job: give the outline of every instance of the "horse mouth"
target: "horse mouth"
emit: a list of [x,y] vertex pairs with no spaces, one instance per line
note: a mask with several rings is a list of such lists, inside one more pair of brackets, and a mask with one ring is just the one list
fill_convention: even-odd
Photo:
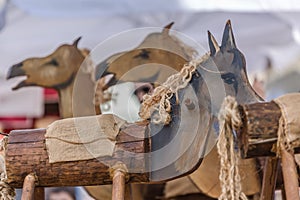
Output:
[[16,86],[12,88],[12,90],[16,90],[22,87],[28,86],[28,83],[27,85],[26,81],[29,77],[29,75],[27,75],[25,71],[20,67],[16,65],[15,65],[11,67],[8,72],[6,78],[7,80],[17,77],[24,77],[24,79],[19,82]]

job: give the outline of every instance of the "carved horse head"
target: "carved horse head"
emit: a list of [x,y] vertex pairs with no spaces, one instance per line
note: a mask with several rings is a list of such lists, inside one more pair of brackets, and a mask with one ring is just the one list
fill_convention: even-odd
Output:
[[132,50],[116,54],[108,58],[96,66],[96,80],[106,75],[111,74],[113,75],[113,79],[106,85],[108,87],[114,84],[118,81],[131,82],[149,82],[153,83],[156,82],[161,83],[172,74],[177,73],[185,63],[191,60],[192,54],[196,52],[187,45],[182,42],[176,37],[169,33],[173,23],[168,24],[161,32],[152,33],[146,36],[142,43]]
[[[90,74],[84,73],[79,69],[85,57],[85,53],[77,48],[80,37],[72,45],[66,44],[59,47],[51,54],[45,57],[37,58],[30,58],[12,66],[8,72],[7,79],[19,76],[26,76],[26,79],[13,88],[15,90],[23,87],[32,86],[38,86],[57,89],[60,95],[60,107],[61,117],[66,118],[66,117],[90,115],[95,114],[95,109],[93,104],[95,88],[94,78],[91,78]],[[173,23],[171,23],[164,28],[162,32],[149,34],[137,48],[131,51],[120,53],[109,58],[97,66],[96,70],[97,80],[107,74],[114,74],[114,80],[119,80],[126,73],[137,66],[148,64],[150,65],[141,73],[136,71],[122,81],[130,81],[137,82],[162,81],[166,79],[170,74],[175,73],[180,70],[183,64],[190,60],[187,51],[188,47],[184,45],[181,41],[168,33]],[[84,107],[74,114],[73,104],[75,104],[76,111],[80,102],[84,102]],[[166,70],[162,70],[161,65],[171,66]],[[117,82],[112,80],[107,87],[115,84]],[[72,102],[72,95],[76,96]],[[167,51],[166,49],[172,50],[172,52]],[[104,70],[105,74],[100,72]]]
[[[230,20],[226,24],[223,35],[222,40],[221,46],[219,46],[216,40],[212,34],[208,30],[208,41],[210,50],[209,57],[198,65],[198,71],[205,77],[208,73],[211,77],[215,74],[220,76],[224,86],[226,95],[236,96],[237,101],[244,103],[248,102],[261,100],[261,98],[253,89],[250,84],[248,80],[246,68],[246,63],[245,58],[242,52],[237,48],[234,37]],[[214,92],[218,92],[216,89]],[[219,90],[222,88],[218,88]]]
[[[88,49],[81,50],[77,47],[80,37],[71,44],[64,44],[60,46],[52,53],[44,57],[35,58],[29,58],[19,63],[12,66],[8,72],[7,79],[9,79],[20,76],[26,76],[26,79],[22,81],[12,89],[15,90],[29,86],[37,86],[56,89],[58,91],[60,98],[60,113],[61,117],[65,118],[73,116],[72,108],[73,104],[80,108],[80,115],[82,116],[95,114],[95,112],[100,112],[93,106],[94,90],[95,84],[93,80],[92,73],[88,71],[79,73],[78,72],[82,71],[80,67],[88,53]],[[72,102],[72,95],[75,78],[80,80],[83,91],[92,95],[81,95],[81,101],[85,103],[80,105],[80,102]],[[86,67],[90,67],[87,64]]]
[[58,89],[68,87],[73,81],[80,66],[84,59],[82,52],[76,47],[80,39],[81,38],[77,38],[72,45],[64,44],[58,47],[54,52],[49,55],[45,57],[35,58],[29,58],[19,63],[12,66],[9,71],[7,75],[7,79],[19,76],[26,76],[26,79],[21,82],[12,89],[15,90],[28,86],[39,86],[49,88],[53,88]]
[[[201,158],[213,148],[217,137],[218,125],[216,118],[221,104],[226,96],[229,95],[236,97],[239,103],[251,102],[261,100],[249,83],[247,76],[245,59],[243,55],[236,46],[230,21],[227,21],[224,31],[221,46],[219,46],[212,34],[208,31],[208,37],[210,52],[201,58],[190,82],[191,87],[187,87],[179,91],[179,105],[174,94],[171,100],[172,107],[171,116],[172,120],[169,125],[163,127],[152,123],[150,129],[152,137],[152,151],[158,151],[170,143],[178,144],[172,146],[165,155],[153,154],[152,159],[152,167],[156,167],[157,164],[161,163],[162,158],[174,160],[176,156],[181,158],[171,164],[151,174],[153,179],[173,178],[177,175],[182,175],[190,170],[196,169],[200,164]],[[187,108],[186,103],[187,98],[195,104],[199,104],[199,107]],[[195,98],[191,99],[191,94],[190,89],[194,92]],[[201,149],[206,147],[210,145],[209,149]]]

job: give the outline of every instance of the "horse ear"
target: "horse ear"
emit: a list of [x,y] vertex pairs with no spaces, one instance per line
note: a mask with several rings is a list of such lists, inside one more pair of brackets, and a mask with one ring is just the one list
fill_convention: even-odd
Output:
[[222,40],[221,50],[223,51],[225,49],[229,50],[230,49],[236,48],[235,40],[234,37],[231,24],[230,20],[228,20],[225,27]]
[[208,31],[208,40],[210,51],[210,55],[212,56],[216,54],[216,51],[217,53],[220,49],[220,47],[219,47],[217,42],[213,35],[209,32],[211,31]]
[[74,41],[72,45],[76,47],[77,49],[78,44],[82,37],[81,36],[79,37]]
[[173,22],[170,23],[163,28],[162,34],[167,35],[169,35],[169,31],[173,25],[175,23]]

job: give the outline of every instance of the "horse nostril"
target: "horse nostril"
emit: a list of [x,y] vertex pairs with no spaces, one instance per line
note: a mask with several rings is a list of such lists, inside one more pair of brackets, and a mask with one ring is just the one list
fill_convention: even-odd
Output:
[[21,63],[16,64],[11,67],[8,72],[6,79],[14,78],[14,77],[26,75],[26,73],[22,67],[23,65],[22,61]]

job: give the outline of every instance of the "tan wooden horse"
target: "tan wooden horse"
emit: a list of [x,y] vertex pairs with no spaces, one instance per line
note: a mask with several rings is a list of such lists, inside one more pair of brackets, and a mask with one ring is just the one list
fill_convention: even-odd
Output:
[[170,75],[180,71],[183,65],[192,58],[193,54],[197,52],[175,36],[168,34],[173,23],[168,24],[170,25],[165,26],[162,32],[154,33],[149,34],[142,42],[142,43],[132,50],[118,53],[108,58],[96,66],[96,80],[108,74],[113,74],[113,79],[108,84],[109,87],[118,81],[123,82],[156,82],[161,83],[165,81]]
[[[23,87],[32,86],[38,86],[48,88],[52,88],[58,91],[59,95],[59,103],[60,117],[65,118],[73,117],[73,111],[72,113],[73,105],[72,97],[75,78],[80,79],[82,88],[83,88],[86,94],[94,94],[95,82],[92,78],[92,74],[89,72],[78,73],[78,71],[83,71],[85,67],[80,67],[89,51],[87,50],[80,50],[77,46],[80,38],[77,38],[72,45],[64,44],[58,47],[54,52],[47,56],[39,58],[29,58],[19,63],[12,66],[8,72],[7,79],[19,76],[26,76],[26,79],[22,81],[12,89],[16,90]],[[83,116],[96,114],[93,104],[93,95],[82,95],[82,101],[83,105],[78,107],[82,107],[81,114]]]
[[[80,67],[85,59],[87,51],[80,50],[77,46],[80,38],[70,45],[66,44],[62,45],[56,49],[53,53],[45,57],[39,58],[30,58],[12,66],[9,71],[7,77],[8,79],[19,76],[26,76],[26,79],[13,88],[15,90],[23,87],[32,86],[37,86],[56,89],[59,93],[60,114],[62,118],[66,118],[74,116],[74,105],[82,108],[80,112],[76,116],[95,115],[95,109],[93,103],[96,83],[91,76],[93,73],[88,66]],[[185,45],[178,39],[169,34],[169,30],[173,23],[164,28],[162,32],[149,34],[137,48],[130,51],[120,53],[109,58],[97,66],[97,80],[108,74],[113,74],[115,83],[112,81],[106,85],[101,85],[104,89],[114,84],[119,80],[123,81],[146,82],[162,82],[170,75],[175,73],[180,70],[183,65],[191,59],[193,53],[192,49]],[[124,74],[137,66],[148,64],[146,70],[142,73],[131,75],[122,80]],[[100,196],[105,199],[110,196],[110,192],[103,194],[98,186],[88,188],[89,193],[96,198]],[[84,92],[76,95],[74,99],[74,86],[77,92]],[[168,66],[167,70],[162,70],[161,65]]]
[[[19,76],[26,76],[26,79],[21,82],[12,89],[16,90],[23,87],[32,86],[37,86],[56,89],[59,93],[60,109],[60,116],[64,118],[76,116],[82,116],[99,114],[100,110],[95,110],[94,104],[93,106],[96,84],[93,75],[94,71],[93,66],[89,66],[89,62],[83,62],[88,53],[88,50],[80,50],[77,46],[80,39],[79,37],[72,45],[64,44],[58,47],[54,52],[47,56],[39,58],[29,58],[19,63],[12,66],[8,72],[7,79]],[[169,34],[169,30],[173,23],[171,23],[164,28],[162,32],[157,33],[153,33],[147,36],[141,44],[131,51],[123,52],[115,55],[107,59],[98,65],[96,69],[96,79],[100,79],[108,74],[114,74],[113,79],[107,84],[101,84],[103,90],[114,84],[122,78],[122,81],[145,82],[162,82],[169,76],[180,70],[184,63],[190,60],[191,56],[186,50],[190,48],[182,43],[177,39]],[[147,65],[142,71],[131,70],[139,65]],[[124,78],[123,75],[130,71],[135,72]],[[167,68],[162,68],[161,65],[168,66]]]

